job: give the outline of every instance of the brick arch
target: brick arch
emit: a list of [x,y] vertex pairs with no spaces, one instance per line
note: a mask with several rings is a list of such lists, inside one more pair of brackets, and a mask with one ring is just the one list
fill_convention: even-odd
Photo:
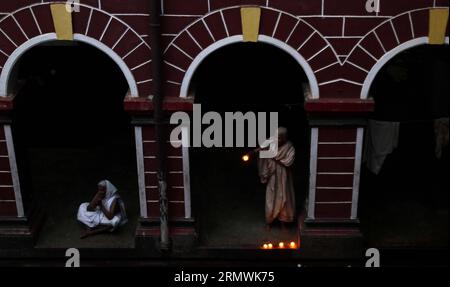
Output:
[[[428,37],[419,37],[421,38],[416,38],[401,44],[387,53],[377,61],[377,62],[372,68],[368,74],[363,84],[361,92],[361,99],[368,99],[370,90],[372,84],[379,72],[385,65],[387,63],[396,56],[402,52],[415,47],[428,44]],[[449,45],[449,39],[447,36],[444,44]]]
[[[360,98],[364,99],[368,98],[369,90],[373,80],[380,69],[391,59],[396,55],[403,51],[416,46],[428,44],[429,28],[429,11],[432,7],[414,10],[400,14],[385,21],[380,24],[364,36],[353,49],[347,58],[344,63],[358,67],[360,71],[364,71],[365,77],[354,79],[361,88]],[[446,39],[448,45],[448,36]]]
[[[96,47],[108,54],[119,66],[124,73],[130,87],[131,96],[146,96],[150,95],[152,80],[150,62],[150,46],[126,23],[117,17],[97,8],[80,3],[80,11],[72,13],[74,40],[84,42]],[[7,96],[9,75],[14,65],[22,54],[30,48],[44,42],[57,40],[50,8],[50,4],[55,4],[53,2],[35,4],[23,7],[7,15],[0,20],[0,96]]]
[[[164,64],[166,80],[165,85],[168,95],[186,97],[190,80],[196,68],[207,55],[222,46],[243,41],[241,24],[240,5],[211,12],[188,26],[171,41],[164,52]],[[267,7],[261,7],[261,15],[259,35],[259,41],[274,45],[284,50],[297,60],[307,75],[311,86],[311,93],[313,98],[319,98],[319,84],[315,76],[315,72],[338,61],[337,55],[334,49],[321,33],[304,20],[280,10]]]

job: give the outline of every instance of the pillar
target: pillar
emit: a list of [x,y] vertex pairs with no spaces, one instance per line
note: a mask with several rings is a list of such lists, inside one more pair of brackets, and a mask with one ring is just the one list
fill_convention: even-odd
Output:
[[0,97],[0,248],[7,248],[18,247],[20,248],[33,246],[43,220],[43,215],[39,208],[31,201],[30,197],[26,200],[24,191],[20,184],[19,173],[16,160],[16,155],[14,145],[14,140],[11,126],[12,122],[11,115],[13,108],[13,104],[14,96]]
[[373,109],[374,105],[371,100],[348,99],[341,100],[327,99],[323,100],[307,100],[305,107],[308,114],[310,129],[310,174],[307,206],[301,231],[303,250],[331,255],[352,254],[359,257],[362,246],[362,236],[359,229],[358,210],[359,186],[364,134],[367,116]]
[[[125,109],[132,114],[135,128],[136,148],[136,156],[138,168],[140,203],[140,221],[136,233],[136,242],[138,247],[149,248],[158,246],[160,233],[160,202],[157,177],[156,156],[156,144],[155,125],[152,117],[153,105],[150,100],[142,98],[128,98],[125,102]],[[196,238],[195,221],[192,215],[191,203],[189,160],[189,151],[187,147],[181,147],[175,148],[170,141],[170,134],[173,127],[169,123],[170,115],[177,111],[192,112],[192,103],[185,101],[164,102],[166,122],[165,131],[166,152],[165,156],[166,170],[169,224],[170,236],[174,249],[188,249],[194,246]]]

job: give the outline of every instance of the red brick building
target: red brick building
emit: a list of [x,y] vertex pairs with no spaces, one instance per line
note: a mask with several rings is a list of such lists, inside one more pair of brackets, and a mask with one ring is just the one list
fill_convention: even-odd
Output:
[[[400,53],[414,47],[424,45],[448,45],[448,1],[432,0],[381,0],[379,11],[368,12],[365,0],[169,0],[160,2],[160,34],[161,58],[162,79],[160,92],[165,96],[162,105],[166,118],[176,111],[191,111],[194,99],[189,86],[196,70],[209,55],[229,45],[248,41],[271,45],[290,55],[306,74],[309,86],[304,105],[309,121],[309,185],[307,193],[308,205],[301,223],[302,247],[314,246],[314,238],[360,239],[358,224],[358,203],[365,120],[374,107],[374,102],[369,96],[370,87],[378,73],[386,63]],[[61,1],[17,0],[0,2],[0,222],[0,237],[32,237],[36,231],[36,213],[23,204],[21,180],[19,176],[9,115],[14,108],[15,87],[13,69],[24,53],[43,43],[62,40],[83,42],[100,50],[111,58],[124,74],[129,90],[124,101],[125,110],[137,119],[133,123],[135,135],[139,202],[139,216],[142,220],[136,232],[137,238],[159,238],[159,201],[156,160],[157,156],[155,129],[153,120],[155,106],[152,102],[155,85],[152,52],[151,1],[137,0],[81,0],[72,13],[64,12]],[[189,152],[187,148],[174,149],[168,144],[164,160],[167,168],[167,185],[170,234],[175,243],[177,238],[196,237],[195,220],[192,211]]]

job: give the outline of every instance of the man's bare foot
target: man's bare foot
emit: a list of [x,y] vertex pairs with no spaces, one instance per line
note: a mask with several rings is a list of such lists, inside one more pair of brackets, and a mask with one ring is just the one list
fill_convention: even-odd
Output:
[[84,239],[88,237],[89,235],[89,231],[83,231],[80,236],[80,239]]

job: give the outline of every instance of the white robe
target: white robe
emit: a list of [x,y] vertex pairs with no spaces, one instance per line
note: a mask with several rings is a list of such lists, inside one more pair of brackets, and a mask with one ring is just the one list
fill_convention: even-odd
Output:
[[267,184],[266,191],[266,198],[265,211],[266,223],[270,224],[276,219],[277,219],[283,222],[293,222],[295,215],[295,195],[292,176],[290,168],[294,161],[295,157],[295,149],[290,141],[282,146],[279,146],[277,155],[273,158],[259,158],[258,165],[261,182]]
[[101,203],[106,210],[110,211],[111,206],[115,199],[116,201],[116,207],[120,207],[120,213],[116,214],[112,219],[108,219],[99,206],[96,207],[94,211],[88,211],[87,208],[90,203],[86,202],[81,204],[78,210],[77,217],[78,221],[91,228],[94,228],[100,225],[105,226],[111,226],[113,231],[118,227],[126,223],[127,219],[123,202],[119,195],[117,193],[117,189],[108,181],[106,181],[106,194],[104,198]]

